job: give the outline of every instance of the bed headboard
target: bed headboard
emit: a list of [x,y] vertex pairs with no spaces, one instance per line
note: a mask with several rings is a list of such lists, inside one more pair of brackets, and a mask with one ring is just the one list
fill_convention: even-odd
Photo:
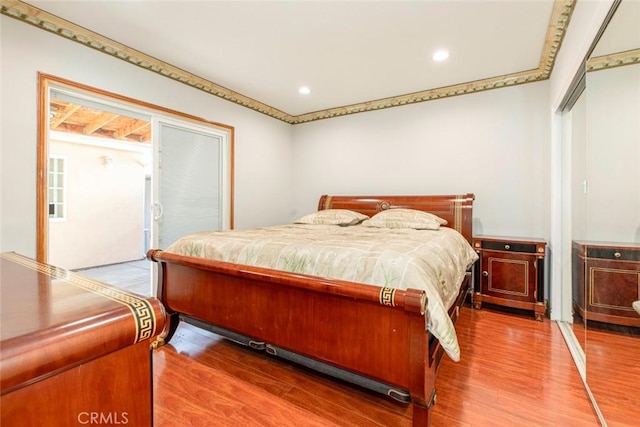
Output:
[[447,226],[458,231],[472,244],[472,209],[475,195],[470,193],[461,195],[415,195],[403,196],[399,195],[393,196],[341,196],[321,195],[317,210],[334,209],[348,209],[372,216],[381,211],[396,208],[414,209],[432,213],[448,220]]

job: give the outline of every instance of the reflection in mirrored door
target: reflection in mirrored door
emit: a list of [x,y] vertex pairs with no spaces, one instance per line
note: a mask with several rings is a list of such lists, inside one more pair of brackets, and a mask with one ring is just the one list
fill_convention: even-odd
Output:
[[587,139],[587,174],[589,185],[587,197],[587,241],[583,244],[585,255],[584,270],[587,328],[586,343],[587,381],[602,413],[609,426],[637,425],[640,414],[640,393],[637,388],[640,383],[640,314],[633,309],[633,303],[640,298],[640,64],[587,73],[588,134]]
[[586,333],[586,381],[608,426],[636,426],[640,417],[640,315],[633,308],[633,303],[640,299],[640,32],[640,1],[622,0],[587,63],[586,92],[586,179],[588,183],[585,208],[585,235],[579,244],[585,256],[581,267],[584,278]]
[[586,230],[586,199],[587,183],[585,178],[586,174],[586,96],[583,92],[570,110],[570,119],[571,133],[570,144],[571,150],[570,178],[571,220],[571,236],[572,240],[571,261],[572,304],[573,322],[572,327],[579,346],[580,352],[579,356],[584,367],[585,352],[585,343],[586,335],[584,309],[585,305],[584,276],[580,261],[582,254],[575,242],[584,238]]

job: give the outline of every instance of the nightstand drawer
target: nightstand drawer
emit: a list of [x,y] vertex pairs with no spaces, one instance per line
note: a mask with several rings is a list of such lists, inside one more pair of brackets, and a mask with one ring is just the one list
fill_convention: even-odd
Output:
[[529,244],[506,241],[482,241],[480,246],[484,249],[489,250],[495,250],[516,252],[527,253],[536,253],[536,244]]
[[640,261],[640,249],[638,250],[622,248],[614,248],[592,247],[587,247],[586,252],[588,258],[594,258],[612,260],[637,261]]

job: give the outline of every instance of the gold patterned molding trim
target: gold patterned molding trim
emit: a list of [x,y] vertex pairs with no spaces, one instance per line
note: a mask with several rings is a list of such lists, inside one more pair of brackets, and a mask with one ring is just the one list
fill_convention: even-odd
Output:
[[640,49],[635,49],[633,50],[607,55],[592,58],[587,61],[586,71],[589,72],[604,70],[627,65],[640,64]]
[[372,111],[483,91],[545,80],[550,77],[555,61],[556,56],[560,48],[574,8],[577,0],[555,0],[539,65],[536,69],[407,94],[297,115],[292,115],[207,80],[65,20],[18,0],[0,0],[0,13],[68,39],[192,87],[259,112],[290,124],[297,124],[358,113]]

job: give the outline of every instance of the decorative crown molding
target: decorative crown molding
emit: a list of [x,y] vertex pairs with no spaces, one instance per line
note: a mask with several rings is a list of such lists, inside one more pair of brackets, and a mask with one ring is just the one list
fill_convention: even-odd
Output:
[[587,61],[586,71],[589,72],[604,70],[621,66],[637,64],[640,64],[640,49],[635,49],[633,50],[607,55],[592,58]]
[[292,116],[282,111],[200,77],[98,34],[48,13],[42,10],[17,0],[1,0],[0,13],[55,34],[130,63],[210,94],[249,108],[278,119],[289,122]]
[[536,69],[428,90],[297,115],[292,115],[188,72],[58,17],[18,0],[1,0],[0,13],[81,44],[93,49],[213,95],[235,103],[290,124],[296,124],[411,104],[544,80],[549,78],[571,17],[576,0],[556,0],[553,9],[539,65]]

